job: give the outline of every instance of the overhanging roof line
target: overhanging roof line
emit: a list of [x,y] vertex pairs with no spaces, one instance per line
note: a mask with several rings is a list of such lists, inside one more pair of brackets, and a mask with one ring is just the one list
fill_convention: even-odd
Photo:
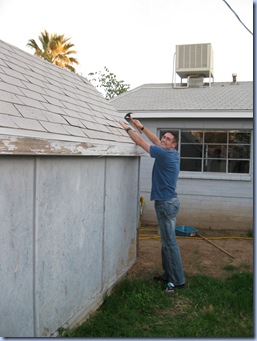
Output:
[[252,119],[253,117],[253,112],[251,111],[217,111],[214,110],[210,111],[166,111],[168,112],[162,111],[155,111],[150,112],[136,111],[133,112],[133,117],[136,118],[189,118],[193,119],[204,118],[220,118],[218,119],[227,118],[248,118]]

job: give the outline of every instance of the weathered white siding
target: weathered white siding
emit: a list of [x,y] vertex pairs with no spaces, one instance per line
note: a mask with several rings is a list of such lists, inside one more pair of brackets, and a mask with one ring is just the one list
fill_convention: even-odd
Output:
[[32,337],[49,336],[63,325],[72,325],[80,320],[100,303],[104,295],[113,285],[136,261],[136,229],[138,222],[139,187],[138,183],[139,157],[95,157],[31,156],[0,156],[0,215],[1,227],[0,250],[1,263],[0,274],[0,300],[1,304],[0,315],[0,335],[7,337]]

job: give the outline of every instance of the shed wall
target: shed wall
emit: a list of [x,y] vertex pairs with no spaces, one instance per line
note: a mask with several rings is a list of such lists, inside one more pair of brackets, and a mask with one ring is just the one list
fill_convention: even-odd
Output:
[[0,326],[0,335],[7,337],[38,337],[52,335],[60,326],[73,324],[85,316],[103,297],[106,292],[136,261],[136,230],[138,222],[139,184],[138,185],[139,157],[104,157],[100,158],[88,157],[24,157],[12,156],[0,158],[0,213],[1,227],[0,250],[1,259]]
[[[211,179],[200,179],[187,177],[186,174],[180,175],[177,186],[177,191],[181,204],[181,208],[177,218],[177,225],[188,225],[204,229],[226,229],[242,231],[253,230],[253,171],[251,168],[251,173],[248,180],[227,180],[215,178]],[[248,119],[221,119],[195,119],[191,120],[179,119],[140,119],[140,121],[148,128],[156,134],[158,133],[158,129],[177,129],[253,129],[252,120]],[[151,181],[152,168],[154,161],[150,156],[143,156],[141,159],[140,176],[140,193],[145,197],[145,204],[142,217],[142,225],[146,225],[151,224],[156,225],[157,221],[154,209],[154,204],[150,201]],[[253,152],[251,152],[251,160],[253,160]]]

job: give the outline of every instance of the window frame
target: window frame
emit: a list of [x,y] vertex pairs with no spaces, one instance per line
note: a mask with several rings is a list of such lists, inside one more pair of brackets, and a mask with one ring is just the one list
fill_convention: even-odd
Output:
[[[179,139],[177,149],[181,155],[181,146],[186,145],[186,143],[181,142],[182,133],[185,132],[195,131],[201,133],[204,137],[206,133],[217,132],[226,133],[226,142],[221,144],[225,146],[227,151],[226,157],[221,159],[226,162],[226,172],[222,172],[216,171],[217,172],[205,171],[203,169],[203,164],[205,160],[205,153],[204,153],[206,146],[210,144],[210,143],[205,142],[204,138],[200,144],[202,147],[201,163],[202,161],[201,171],[185,171],[180,170],[179,178],[211,179],[232,180],[236,180],[251,181],[252,177],[252,172],[253,138],[253,130],[245,128],[226,129],[212,128],[207,129],[199,128],[200,129],[192,128],[194,129],[186,128],[160,128],[157,130],[159,138],[166,131],[170,131],[176,133]],[[234,160],[240,160],[249,162],[249,173],[228,173],[229,162]],[[249,158],[229,158],[228,151],[231,146],[236,146],[240,144],[249,147]],[[230,135],[232,132],[245,133],[250,133],[249,143],[244,143],[234,144],[230,142]],[[213,160],[214,158],[207,157],[207,160]],[[211,145],[220,144],[215,142]],[[198,159],[193,157],[192,157],[192,159]],[[190,159],[188,157],[184,159]]]

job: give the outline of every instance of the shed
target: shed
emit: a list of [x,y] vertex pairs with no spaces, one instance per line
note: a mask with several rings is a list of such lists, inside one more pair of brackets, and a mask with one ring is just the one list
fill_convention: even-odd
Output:
[[[145,126],[160,137],[165,130],[170,130],[177,134],[179,138],[178,149],[180,153],[181,164],[177,190],[181,203],[181,208],[177,218],[177,225],[188,225],[203,229],[227,229],[239,231],[252,231],[253,227],[253,82],[239,82],[234,74],[231,82],[201,83],[191,82],[178,84],[145,84],[129,91],[111,100],[111,104],[123,115],[131,111]],[[150,200],[152,159],[147,155],[141,159],[140,172],[140,193],[145,197],[145,204],[142,219],[142,225],[157,224],[153,203]]]
[[27,53],[5,42],[0,41],[0,213],[1,228],[0,249],[1,264],[0,269],[0,335],[4,337],[39,337],[57,335],[58,328],[75,326],[100,305],[104,297],[125,274],[136,261],[136,242],[139,213],[139,165],[140,155],[137,148],[117,122],[121,116],[113,106],[83,77]]

